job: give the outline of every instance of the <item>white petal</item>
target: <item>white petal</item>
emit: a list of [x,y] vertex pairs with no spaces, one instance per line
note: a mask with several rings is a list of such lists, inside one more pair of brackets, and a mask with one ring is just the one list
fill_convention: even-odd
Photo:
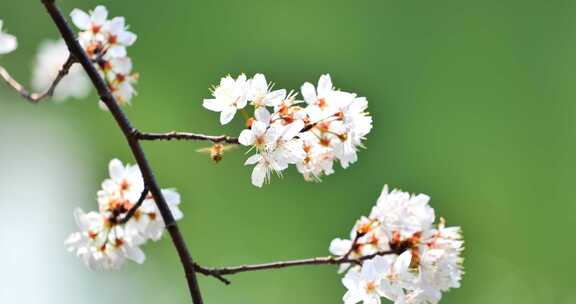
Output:
[[221,102],[218,101],[220,100],[214,99],[204,99],[203,102],[203,107],[204,107],[209,110],[216,112],[221,112],[223,109],[224,108]]
[[264,75],[260,73],[259,73],[255,75],[254,76],[250,83],[251,87],[251,89],[255,91],[266,92],[268,88],[268,83],[267,85],[266,79]]
[[286,93],[287,94],[285,89],[279,89],[281,90],[276,90],[269,93],[268,93],[264,99],[264,103],[268,106],[276,106],[280,104],[286,97]]
[[181,200],[181,197],[179,193],[174,189],[162,189],[162,193],[166,201],[170,206],[174,206],[180,204]]
[[237,109],[243,109],[247,104],[247,99],[246,94],[245,92],[240,95],[242,96],[239,96],[237,101],[235,103]]
[[133,44],[134,44],[137,39],[137,35],[131,32],[127,31],[126,31],[119,35],[118,39],[119,43],[126,46],[130,46]]
[[321,76],[319,80],[317,89],[318,91],[318,95],[324,97],[333,89],[332,82],[329,74],[326,74]]
[[254,135],[258,137],[263,135],[266,132],[267,128],[267,124],[264,123],[260,121],[254,121],[252,124],[252,131],[254,134]]
[[110,177],[114,180],[119,180],[123,178],[124,174],[125,168],[121,161],[117,159],[114,159],[110,161],[109,166],[109,171]]
[[87,13],[83,11],[78,9],[74,9],[71,13],[70,15],[74,24],[80,29],[83,30],[87,30],[89,29],[91,25],[91,21],[90,17]]
[[78,208],[76,208],[73,213],[77,225],[80,229],[80,230],[84,231],[89,229],[89,224],[87,220],[85,218],[85,214],[82,209]]
[[314,87],[311,83],[307,82],[302,85],[301,90],[302,95],[306,102],[310,104],[316,102],[317,97],[315,88]]
[[234,117],[236,112],[236,108],[234,107],[227,107],[223,109],[220,116],[220,122],[223,126],[224,125],[230,122]]
[[358,292],[348,291],[343,297],[344,304],[355,304],[363,300],[363,296],[359,293]]
[[181,220],[183,217],[183,212],[176,206],[171,206],[170,209],[173,216],[175,220]]
[[286,141],[290,140],[300,133],[302,129],[303,129],[305,125],[303,121],[301,120],[297,120],[286,126],[286,128],[282,136],[282,138]]
[[270,122],[270,119],[271,115],[268,110],[264,107],[260,107],[255,110],[255,114],[254,114],[257,121],[265,123],[267,126]]
[[254,144],[255,140],[254,133],[251,131],[253,130],[244,129],[240,134],[239,139],[239,143],[245,146],[250,146]]
[[125,246],[125,250],[126,256],[127,258],[132,260],[139,264],[142,264],[145,260],[145,255],[144,253],[139,247],[135,246],[134,247],[130,246]]
[[114,34],[119,33],[125,29],[125,21],[124,17],[114,17],[113,19],[108,22],[106,27],[108,31],[109,31]]
[[340,256],[344,255],[349,252],[352,244],[352,240],[345,240],[337,238],[330,243],[329,250],[333,255]]
[[254,154],[245,161],[244,165],[252,165],[258,163],[262,158],[263,157],[259,154]]
[[96,7],[92,13],[91,17],[93,22],[99,25],[103,25],[106,21],[108,14],[106,7],[100,5]]
[[120,58],[112,60],[112,67],[116,73],[119,73],[124,75],[128,75],[131,73],[132,67],[132,62],[130,58],[128,57],[122,57],[124,58]]
[[406,250],[398,257],[394,265],[394,271],[400,274],[407,272],[409,268],[411,261],[412,257],[412,253],[410,250]]
[[261,188],[265,180],[266,174],[266,170],[265,166],[259,163],[254,168],[251,176],[251,180],[253,185]]
[[124,57],[127,55],[127,52],[125,47],[121,45],[113,45],[113,46],[109,48],[106,54],[113,58],[117,58]]
[[0,32],[0,54],[6,54],[13,51],[17,48],[17,40],[15,36],[8,34]]
[[276,142],[280,136],[283,129],[282,127],[277,126],[273,126],[266,131],[265,138],[265,142],[268,144],[272,144]]

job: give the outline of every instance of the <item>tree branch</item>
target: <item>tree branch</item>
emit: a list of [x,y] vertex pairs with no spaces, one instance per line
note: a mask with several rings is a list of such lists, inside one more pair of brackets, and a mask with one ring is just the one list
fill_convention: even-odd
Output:
[[124,224],[128,222],[134,215],[146,199],[149,193],[149,188],[146,184],[137,202],[126,214],[119,222],[118,220],[118,224]]
[[0,65],[0,75],[4,81],[6,83],[12,88],[19,93],[22,97],[35,104],[39,102],[48,97],[52,97],[57,86],[60,82],[68,73],[73,64],[77,62],[73,55],[69,55],[69,56],[58,73],[56,77],[49,87],[44,92],[38,93],[32,93],[27,90],[9,74],[7,70]]
[[309,265],[337,265],[350,263],[351,264],[362,264],[363,261],[371,259],[377,256],[380,256],[392,254],[397,254],[397,252],[392,250],[388,251],[382,251],[369,255],[364,256],[357,258],[351,258],[347,256],[335,257],[331,256],[323,257],[318,257],[306,259],[273,262],[271,263],[244,265],[231,267],[217,268],[209,268],[196,264],[195,265],[196,271],[206,276],[212,276],[220,280],[226,284],[230,284],[229,280],[223,277],[225,275],[230,275],[245,272],[264,270],[288,268],[289,267]]
[[135,131],[135,137],[140,140],[152,141],[159,140],[180,140],[203,141],[209,141],[214,143],[218,143],[239,144],[238,140],[239,139],[224,135],[216,136],[200,134],[184,132],[178,132],[174,131],[166,133],[146,133],[138,131]]
[[149,187],[152,194],[176,249],[185,272],[186,277],[191,296],[194,304],[202,304],[203,301],[196,274],[193,260],[174,218],[158,184],[138,139],[134,134],[134,129],[126,116],[111,93],[106,83],[102,78],[85,52],[76,39],[75,35],[68,23],[56,5],[54,0],[41,0],[47,11],[53,20],[59,31],[66,43],[70,52],[78,61],[83,67],[97,90],[99,96],[102,101],[106,105],[125,137],[133,155],[142,173],[146,185]]

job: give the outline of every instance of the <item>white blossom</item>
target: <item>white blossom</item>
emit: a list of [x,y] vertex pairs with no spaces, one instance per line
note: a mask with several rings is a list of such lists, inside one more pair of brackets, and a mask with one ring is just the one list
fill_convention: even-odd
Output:
[[220,84],[214,88],[212,94],[214,98],[212,99],[204,99],[203,106],[207,109],[216,112],[220,112],[220,123],[223,125],[229,123],[234,117],[238,109],[242,109],[247,105],[248,82],[245,74],[240,74],[236,80],[229,75],[221,79]]
[[433,209],[428,205],[429,197],[423,194],[413,195],[397,190],[389,191],[386,185],[369,217],[361,217],[354,226],[350,234],[350,239],[336,239],[331,242],[329,249],[334,256],[347,256],[352,259],[362,259],[367,256],[360,266],[345,264],[340,268],[340,272],[348,271],[342,281],[348,290],[343,299],[345,304],[352,304],[360,302],[369,303],[379,303],[382,297],[397,303],[417,303],[426,304],[439,302],[443,293],[452,288],[458,288],[463,274],[461,254],[463,250],[463,244],[460,227],[445,227],[445,222],[442,218],[436,228],[433,224],[435,219]]
[[[48,39],[42,43],[38,51],[32,76],[32,86],[36,91],[46,90],[53,82],[69,56],[68,49],[63,39],[53,41]],[[63,77],[59,84],[56,87],[53,97],[55,101],[62,101],[68,98],[84,98],[90,93],[91,84],[89,79],[82,68],[79,64],[75,64],[70,67],[67,75]]]
[[262,74],[256,74],[253,78],[249,80],[247,98],[256,107],[262,107],[266,106],[273,107],[279,105],[286,97],[286,90],[282,89],[273,91],[271,91],[270,85],[266,81],[266,77]]
[[[150,240],[157,241],[162,237],[165,227],[165,223],[153,198],[150,193],[143,193],[144,189],[143,178],[138,166],[122,164],[119,160],[115,159],[109,163],[108,169],[110,177],[102,183],[102,188],[98,193],[98,212],[85,213],[78,209],[74,214],[80,231],[70,235],[65,242],[71,252],[76,253],[90,269],[101,270],[112,270],[121,268],[127,258],[138,263],[144,262],[144,254],[139,247]],[[181,200],[180,195],[175,189],[163,189],[162,194],[175,220],[179,220],[184,216],[179,206]],[[129,220],[124,220],[128,213],[138,202],[143,195],[142,205],[137,209]]]
[[313,122],[318,121],[331,115],[330,112],[334,112],[335,103],[336,99],[334,98],[334,90],[331,78],[329,74],[325,74],[320,77],[316,89],[312,83],[307,82],[302,85],[301,90],[302,95],[308,106],[306,109]]
[[14,36],[10,34],[3,32],[2,27],[3,29],[3,20],[0,20],[0,55],[9,53],[13,51],[17,48],[18,43],[17,42],[17,38]]
[[127,30],[124,17],[115,17],[104,24],[103,31],[106,35],[105,37],[108,50],[107,55],[111,58],[122,58],[127,56],[126,48],[134,44],[137,38],[137,35]]

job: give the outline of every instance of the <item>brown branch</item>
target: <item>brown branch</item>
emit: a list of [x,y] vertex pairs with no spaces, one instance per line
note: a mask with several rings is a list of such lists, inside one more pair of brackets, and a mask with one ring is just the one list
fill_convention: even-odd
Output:
[[380,256],[392,254],[397,254],[397,252],[392,250],[388,251],[382,251],[369,255],[364,256],[357,258],[351,258],[347,256],[335,257],[331,256],[323,257],[318,257],[306,259],[283,261],[260,264],[244,265],[231,267],[217,268],[207,268],[197,264],[195,264],[196,271],[206,276],[212,276],[220,280],[226,284],[230,284],[230,281],[222,276],[246,272],[264,270],[288,268],[288,267],[310,265],[337,265],[349,263],[352,264],[362,264],[363,261],[371,259],[377,256]]
[[193,260],[174,218],[157,182],[155,177],[137,137],[135,135],[134,129],[126,116],[119,106],[108,87],[83,49],[76,39],[75,35],[68,23],[55,3],[55,0],[41,0],[47,11],[57,27],[69,50],[82,66],[90,78],[100,97],[109,110],[126,139],[132,153],[142,173],[145,183],[149,188],[164,221],[173,243],[177,251],[183,268],[185,273],[192,300],[194,304],[202,304],[203,301],[196,274]]
[[0,66],[0,75],[4,81],[6,83],[12,88],[19,93],[22,97],[35,104],[39,102],[48,97],[52,97],[57,86],[61,81],[68,73],[73,64],[77,62],[73,55],[69,55],[69,56],[58,73],[56,77],[49,87],[43,92],[39,93],[32,93],[25,89],[23,85],[22,85],[11,76],[6,69]]
[[134,215],[146,199],[149,193],[149,188],[146,184],[136,204],[131,207],[130,209],[122,219],[118,221],[118,224],[124,224],[128,222]]
[[174,131],[166,133],[147,133],[141,132],[136,130],[134,136],[140,140],[152,141],[159,140],[180,140],[203,141],[209,141],[214,143],[218,143],[239,144],[238,140],[239,139],[224,135],[217,136],[200,134],[184,132],[178,132]]

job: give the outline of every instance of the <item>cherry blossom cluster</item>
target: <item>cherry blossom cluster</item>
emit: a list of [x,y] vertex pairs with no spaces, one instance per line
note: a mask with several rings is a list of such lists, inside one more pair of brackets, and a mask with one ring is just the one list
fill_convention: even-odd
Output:
[[13,51],[17,48],[18,43],[17,42],[17,38],[14,36],[10,34],[3,32],[3,20],[0,20],[0,55],[9,53]]
[[[360,302],[365,304],[380,303],[382,297],[397,303],[437,303],[441,298],[442,292],[459,287],[462,274],[462,259],[463,244],[460,227],[445,227],[445,220],[441,218],[438,225],[434,226],[435,213],[428,203],[430,198],[425,194],[413,195],[397,190],[389,192],[386,185],[383,191],[368,217],[362,216],[351,231],[350,239],[334,239],[330,245],[330,252],[337,256],[345,256],[360,262],[356,264],[342,264],[340,271],[347,272],[342,281],[347,290],[343,298],[345,304],[354,304]],[[368,257],[365,261],[361,257]]]
[[[363,141],[372,128],[372,117],[366,112],[368,104],[367,99],[348,92],[337,90],[333,87],[330,75],[326,74],[321,76],[316,87],[312,84],[307,82],[302,85],[301,90],[303,100],[296,99],[298,93],[281,89],[273,90],[273,86],[267,82],[264,75],[258,74],[248,80],[245,74],[241,74],[235,79],[230,76],[222,78],[219,85],[214,88],[211,99],[204,99],[203,106],[211,111],[220,112],[220,121],[223,125],[231,122],[238,110],[245,118],[247,128],[240,133],[239,143],[250,148],[256,152],[246,160],[245,165],[255,165],[251,176],[252,184],[259,187],[269,180],[273,172],[279,175],[292,163],[307,181],[320,181],[322,176],[332,174],[334,161],[339,161],[342,167],[346,168],[357,160],[357,152]],[[248,111],[246,106],[252,106],[252,110]]]
[[[95,64],[109,88],[119,104],[129,104],[136,92],[133,86],[138,80],[138,74],[132,72],[132,62],[127,53],[127,47],[133,45],[137,38],[136,34],[128,31],[128,27],[125,23],[124,17],[114,17],[108,21],[108,10],[103,6],[97,6],[94,10],[87,13],[78,9],[74,9],[71,13],[71,17],[73,22],[81,31],[79,35],[79,42],[86,52],[89,57]],[[101,102],[101,107],[106,108]]]
[[[119,160],[115,159],[109,163],[109,178],[105,180],[97,194],[98,206],[98,211],[84,212],[79,208],[73,212],[80,231],[71,234],[65,242],[69,250],[81,258],[87,267],[93,270],[113,270],[121,268],[127,259],[140,263],[144,263],[145,255],[139,247],[150,240],[157,241],[162,237],[165,225],[152,196],[148,193],[144,193],[145,188],[139,167],[130,165],[123,165]],[[163,189],[162,193],[166,200],[175,219],[179,220],[184,216],[178,207],[180,203],[180,194],[173,189]],[[128,212],[142,200],[141,206],[127,219]]]

